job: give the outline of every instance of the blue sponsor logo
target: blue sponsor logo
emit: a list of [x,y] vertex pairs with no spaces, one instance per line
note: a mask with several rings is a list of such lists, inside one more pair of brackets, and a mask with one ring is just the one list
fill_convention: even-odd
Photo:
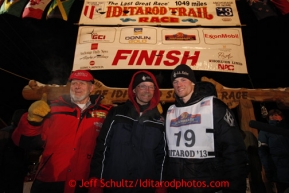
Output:
[[170,126],[173,127],[179,127],[192,124],[200,124],[201,122],[201,116],[202,115],[198,114],[193,115],[186,112],[183,113],[178,117],[176,119],[172,119],[170,122]]

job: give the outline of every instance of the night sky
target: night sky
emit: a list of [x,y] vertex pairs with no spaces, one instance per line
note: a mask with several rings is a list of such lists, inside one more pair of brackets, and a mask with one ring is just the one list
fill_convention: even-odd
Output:
[[[1,83],[0,118],[7,123],[10,122],[13,112],[17,109],[23,108],[27,109],[33,101],[27,101],[22,96],[22,89],[28,84],[29,80],[33,79],[45,84],[66,84],[67,79],[72,69],[73,60],[78,28],[77,24],[83,3],[83,1],[75,1],[71,10],[68,21],[57,19],[22,19],[11,15],[5,14],[0,15],[0,43],[1,47],[0,54],[0,79]],[[242,25],[242,32],[244,43],[244,49],[247,62],[248,74],[225,73],[219,72],[195,71],[197,80],[204,76],[214,79],[227,87],[236,88],[268,88],[289,87],[289,72],[288,68],[289,62],[289,51],[288,47],[289,43],[289,15],[283,15],[279,14],[275,17],[258,20],[245,0],[241,0],[236,2]],[[131,77],[135,70],[105,70],[103,71],[93,71],[94,77],[110,87],[127,87]],[[160,88],[171,88],[169,79],[171,70],[151,70],[159,79]],[[258,118],[260,103],[253,103],[256,108],[256,116]],[[266,103],[267,108],[274,107],[274,103]]]

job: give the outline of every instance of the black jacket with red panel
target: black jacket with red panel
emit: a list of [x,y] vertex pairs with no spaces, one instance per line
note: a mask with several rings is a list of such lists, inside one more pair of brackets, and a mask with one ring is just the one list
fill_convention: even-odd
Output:
[[[148,187],[139,189],[133,187],[139,187],[141,182],[145,182],[145,180],[154,180],[154,182],[159,182],[162,180],[163,170],[163,166],[166,154],[165,149],[166,143],[164,129],[164,120],[157,108],[160,96],[159,90],[155,80],[152,74],[149,74],[155,82],[156,87],[154,95],[146,109],[141,113],[140,107],[135,100],[135,95],[133,91],[132,85],[135,75],[132,79],[128,89],[129,99],[125,104],[112,108],[107,117],[97,140],[97,144],[91,165],[91,177],[103,180],[103,183],[100,182],[100,186],[104,187],[106,192],[146,192],[144,193],[154,192],[151,183]],[[118,186],[117,190],[108,186]]]

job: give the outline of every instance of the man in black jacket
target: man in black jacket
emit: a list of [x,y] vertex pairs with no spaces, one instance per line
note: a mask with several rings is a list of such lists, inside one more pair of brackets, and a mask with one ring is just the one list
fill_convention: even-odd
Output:
[[214,85],[208,82],[197,82],[195,78],[193,70],[185,64],[181,64],[174,69],[171,75],[171,79],[175,93],[175,104],[169,107],[166,118],[166,134],[167,138],[169,159],[168,161],[167,180],[176,182],[174,186],[171,186],[169,192],[196,193],[213,193],[222,190],[222,193],[246,193],[246,180],[247,172],[246,168],[247,160],[246,150],[242,135],[232,111],[220,100],[216,96],[216,91]]
[[[284,192],[289,186],[289,137],[264,131],[261,130],[258,135],[258,145],[259,145],[258,149],[262,164],[264,168],[266,177],[268,181],[267,183],[268,185],[276,183],[277,192]],[[268,114],[268,123],[272,126],[280,127],[281,128],[288,129],[288,124],[284,117],[283,113],[278,109],[271,109]]]
[[149,71],[138,71],[133,76],[129,85],[128,92],[129,100],[124,104],[111,109],[103,125],[97,140],[97,144],[91,164],[91,178],[99,179],[95,184],[99,186],[89,190],[92,192],[114,192],[146,193],[155,192],[156,188],[160,192],[159,184],[162,180],[163,168],[166,153],[165,150],[166,143],[164,129],[164,119],[158,107],[160,96],[159,88],[155,78]]

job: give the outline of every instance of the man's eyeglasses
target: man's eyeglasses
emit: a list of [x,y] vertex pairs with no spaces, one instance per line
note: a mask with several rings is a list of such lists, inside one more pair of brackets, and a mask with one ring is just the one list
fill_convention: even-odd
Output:
[[139,87],[140,90],[148,90],[146,89],[151,90],[155,90],[155,86],[139,85],[136,87]]

